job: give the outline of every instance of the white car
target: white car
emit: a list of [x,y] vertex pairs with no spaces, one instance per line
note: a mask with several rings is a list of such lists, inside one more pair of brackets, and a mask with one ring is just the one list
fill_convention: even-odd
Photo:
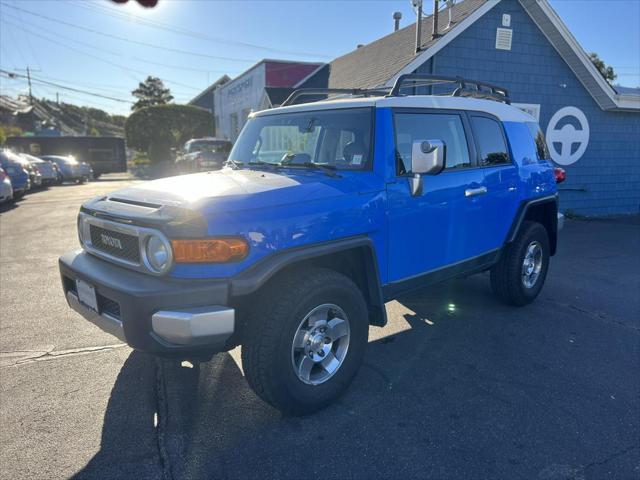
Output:
[[9,202],[13,200],[13,190],[10,178],[2,168],[0,168],[0,203]]

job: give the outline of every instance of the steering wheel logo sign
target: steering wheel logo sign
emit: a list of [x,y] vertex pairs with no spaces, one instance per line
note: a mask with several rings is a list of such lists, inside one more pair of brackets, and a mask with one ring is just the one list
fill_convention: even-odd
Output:
[[[586,117],[580,109],[572,106],[568,106],[560,109],[552,116],[547,127],[546,135],[547,145],[551,156],[554,162],[562,166],[570,165],[578,161],[582,156],[586,150],[589,140],[589,125]],[[581,129],[576,129],[571,123],[567,123],[559,129],[556,128],[560,121],[567,117],[572,117],[576,119]],[[573,150],[574,143],[578,145],[577,149]],[[558,143],[560,147],[559,151],[555,148]]]

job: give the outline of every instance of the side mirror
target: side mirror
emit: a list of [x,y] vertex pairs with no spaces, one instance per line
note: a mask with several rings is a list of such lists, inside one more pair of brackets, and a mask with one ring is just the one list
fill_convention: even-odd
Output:
[[417,140],[412,143],[411,170],[413,176],[409,178],[410,187],[412,196],[421,195],[423,186],[422,175],[436,175],[442,172],[446,165],[446,144],[441,140]]
[[446,144],[441,140],[415,140],[412,145],[411,170],[412,174],[432,175],[436,175],[440,173],[444,170],[446,163]]

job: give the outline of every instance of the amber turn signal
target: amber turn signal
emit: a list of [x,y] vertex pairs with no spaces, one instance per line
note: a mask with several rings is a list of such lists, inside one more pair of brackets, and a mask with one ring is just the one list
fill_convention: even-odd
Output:
[[219,238],[215,239],[181,240],[172,240],[173,255],[175,263],[219,263],[237,261],[243,259],[248,253],[249,247],[245,240],[240,238]]

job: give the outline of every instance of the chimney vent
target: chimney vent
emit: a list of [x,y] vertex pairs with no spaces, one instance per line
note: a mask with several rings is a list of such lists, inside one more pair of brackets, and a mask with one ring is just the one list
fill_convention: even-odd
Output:
[[402,13],[398,11],[397,11],[393,13],[394,25],[394,31],[398,31],[400,26],[400,21],[402,17]]
[[439,0],[434,0],[433,24],[432,39],[434,39],[438,37],[438,18]]

